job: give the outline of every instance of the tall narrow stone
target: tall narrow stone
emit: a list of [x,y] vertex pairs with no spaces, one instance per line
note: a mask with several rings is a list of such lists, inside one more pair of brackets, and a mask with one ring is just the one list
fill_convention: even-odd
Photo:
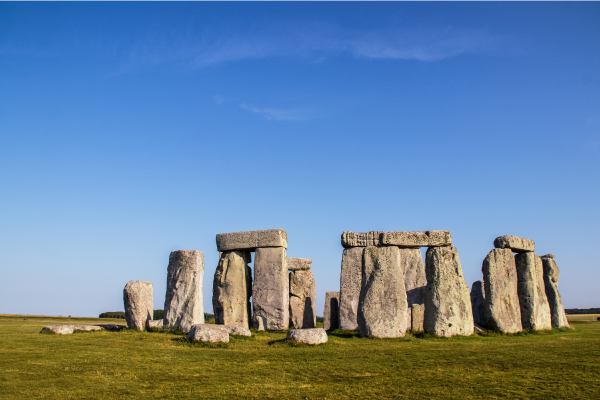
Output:
[[254,268],[253,299],[253,318],[256,329],[260,329],[261,324],[265,329],[272,330],[289,329],[289,282],[286,259],[286,252],[284,247],[270,247],[268,248],[257,248],[255,253]]
[[413,304],[411,308],[411,330],[414,332],[423,331],[424,311],[424,304]]
[[400,249],[395,246],[388,246],[382,247],[370,246],[365,249],[364,253],[362,284],[359,303],[358,316],[359,334],[364,337],[392,338],[405,336],[407,327],[407,305],[404,276],[400,261]]
[[147,321],[153,319],[153,290],[152,283],[144,281],[134,281],[132,280],[127,283],[124,289],[124,300],[125,316],[128,328],[131,329],[144,330],[147,325]]
[[414,304],[424,304],[424,295],[426,283],[425,267],[423,261],[422,255],[420,249],[407,249],[401,248],[399,250],[401,267],[404,272],[404,279],[408,305],[409,309]]
[[217,269],[214,276],[212,301],[216,324],[231,325],[249,329],[248,290],[248,267],[245,260],[245,254],[241,251],[224,251],[221,255]]
[[324,312],[323,315],[324,320],[323,325],[324,330],[339,329],[339,303],[340,291],[329,291],[326,292]]
[[354,247],[344,249],[342,257],[340,280],[340,328],[344,330],[358,330],[357,315],[359,299],[362,283],[362,271],[364,247]]
[[471,335],[474,330],[474,326],[469,289],[464,278],[457,250],[454,246],[445,246],[441,247],[429,247],[426,254],[426,268],[427,284],[425,296],[424,332],[438,336]]
[[518,282],[518,291],[521,315],[522,327],[527,330],[536,330],[551,329],[552,325],[551,323],[550,308],[545,291],[543,267],[541,258],[533,252],[519,253],[515,257]]
[[290,315],[290,319],[295,329],[307,329],[316,327],[316,290],[314,277],[312,271],[308,270],[296,270],[289,273]]
[[163,320],[163,326],[170,329],[178,327],[184,332],[188,332],[192,325],[204,323],[203,295],[202,291],[203,287],[204,264],[203,255],[202,251],[190,250],[179,250],[170,253],[167,275],[167,284],[164,307]]
[[541,257],[543,265],[545,290],[546,296],[550,307],[552,328],[558,328],[569,327],[569,326],[559,292],[558,291],[559,270],[556,264],[554,256],[550,254]]
[[471,303],[473,314],[474,323],[482,327],[486,327],[487,325],[486,309],[484,289],[484,282],[480,280],[473,283],[470,294],[471,299]]
[[485,307],[486,311],[487,324],[483,325],[498,332],[507,333],[514,333],[522,331],[521,312],[518,290],[518,283],[516,266],[514,257],[511,249],[502,249],[496,248],[489,252],[482,264],[482,271],[484,279]]

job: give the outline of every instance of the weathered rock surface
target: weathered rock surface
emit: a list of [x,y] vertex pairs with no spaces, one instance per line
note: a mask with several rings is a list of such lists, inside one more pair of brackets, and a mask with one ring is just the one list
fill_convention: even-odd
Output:
[[318,344],[327,343],[328,339],[325,329],[321,328],[313,328],[311,329],[300,329],[290,330],[287,335],[287,338],[292,340],[298,343],[313,344]]
[[251,332],[249,329],[231,325],[218,325],[225,328],[229,335],[238,336],[251,336]]
[[353,247],[344,249],[342,257],[340,280],[340,300],[339,304],[340,322],[340,328],[344,330],[354,330],[358,329],[357,315],[360,293],[362,285],[362,271],[364,247]]
[[114,324],[100,324],[96,325],[108,331],[119,331],[126,328],[127,327],[126,325]]
[[412,304],[411,309],[411,330],[414,332],[423,331],[424,311],[424,304]]
[[392,338],[405,336],[407,327],[407,304],[403,270],[400,263],[400,250],[397,246],[382,247],[370,246],[365,249],[364,254],[362,284],[357,318],[360,335],[364,337]]
[[[286,262],[286,252],[284,247],[273,247],[271,248],[257,248],[255,253],[254,268],[253,301],[253,313],[258,325],[256,318],[261,317],[265,328],[269,330],[289,329],[289,280]],[[257,324],[255,328],[260,329]]]
[[551,323],[553,328],[558,328],[569,327],[569,326],[559,292],[558,291],[559,270],[556,264],[554,255],[549,254],[541,257],[543,266],[545,290],[546,296],[550,307],[551,315]]
[[514,252],[519,253],[527,252],[531,252],[535,251],[535,241],[515,236],[506,235],[498,237],[494,240],[494,248],[505,248],[510,249]]
[[143,281],[134,281],[132,280],[127,283],[124,290],[124,298],[125,318],[129,329],[144,330],[147,324],[147,320],[153,320],[153,290],[152,283]]
[[255,251],[256,248],[273,247],[282,247],[287,249],[287,234],[285,230],[281,229],[271,229],[267,230],[247,231],[240,232],[216,234],[216,240],[218,251],[225,252],[223,251],[240,250]]
[[295,271],[296,270],[310,270],[311,268],[312,260],[307,258],[292,258],[288,257],[287,260],[287,269]]
[[249,328],[250,314],[248,292],[248,267],[245,261],[244,251],[226,251],[221,253],[219,264],[215,272],[213,284],[213,292],[212,301],[215,319],[215,324],[221,324],[238,326],[244,328]]
[[167,281],[167,286],[164,305],[163,326],[170,329],[178,327],[184,332],[188,332],[192,325],[204,323],[203,294],[204,259],[202,251],[190,250],[181,250],[171,252],[169,258]]
[[380,238],[383,232],[379,231],[372,231],[363,233],[359,233],[348,231],[344,231],[341,236],[341,243],[344,248],[376,246],[380,246]]
[[543,267],[541,258],[533,252],[528,252],[515,255],[518,283],[518,292],[521,314],[522,328],[528,330],[536,330],[551,329],[552,326],[551,321],[550,308],[545,291]]
[[464,278],[457,250],[454,246],[445,246],[443,247],[430,247],[426,254],[426,267],[427,285],[425,295],[424,332],[438,336],[469,335],[473,333],[474,326],[469,289]]
[[335,329],[339,329],[339,303],[340,291],[329,291],[326,292],[324,312],[323,315],[324,320],[323,325],[323,329],[328,330]]
[[482,323],[475,321],[475,323],[502,333],[514,333],[522,331],[521,314],[521,310],[519,302],[517,274],[515,260],[511,249],[494,249],[487,254],[482,264],[482,271],[484,279],[485,314],[486,318],[486,322]]
[[473,318],[475,325],[483,326],[487,326],[486,308],[486,304],[484,290],[484,282],[480,280],[481,281],[475,281],[472,285],[470,295],[473,314]]
[[54,332],[55,334],[59,334],[63,335],[68,334],[72,334],[75,328],[71,325],[51,325],[43,327],[40,333],[45,333]]
[[[151,320],[147,321],[147,327],[148,329],[153,328],[162,328],[164,325],[164,320],[160,319],[162,320]],[[188,330],[189,332],[189,327]]]
[[438,246],[448,246],[452,244],[452,239],[449,231],[396,231],[392,232],[383,232],[381,239],[381,245],[392,245],[404,248],[429,247]]
[[290,317],[291,322],[296,329],[307,329],[316,327],[316,290],[314,277],[312,271],[308,270],[297,270],[289,273]]
[[103,330],[103,328],[99,326],[91,325],[77,325],[73,326],[73,331],[98,331]]
[[422,255],[420,249],[407,249],[403,248],[399,250],[401,268],[404,272],[404,276],[405,288],[407,296],[407,301],[409,309],[414,304],[424,304],[424,295],[426,283],[425,267],[423,261]]
[[227,329],[222,326],[215,325],[209,324],[196,324],[191,327],[187,337],[189,340],[206,342],[217,343],[229,343],[229,335]]

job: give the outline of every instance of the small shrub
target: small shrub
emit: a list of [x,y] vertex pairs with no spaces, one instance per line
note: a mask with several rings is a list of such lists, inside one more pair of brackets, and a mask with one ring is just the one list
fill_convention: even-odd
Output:
[[163,319],[164,310],[160,309],[161,310],[154,310],[153,313],[153,320],[159,320]]
[[125,319],[125,312],[104,312],[99,315],[99,318],[108,318]]

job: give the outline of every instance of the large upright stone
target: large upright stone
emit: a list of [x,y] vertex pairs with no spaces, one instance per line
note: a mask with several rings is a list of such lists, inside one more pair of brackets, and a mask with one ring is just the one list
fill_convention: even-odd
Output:
[[452,244],[452,238],[449,231],[396,231],[392,232],[383,232],[381,239],[381,245],[389,245],[398,246],[402,248],[430,247],[437,246],[448,246]]
[[342,255],[340,282],[340,328],[344,330],[358,330],[357,315],[360,293],[362,285],[362,271],[364,247],[345,248]]
[[297,270],[289,273],[290,315],[291,322],[296,329],[307,329],[316,327],[316,290],[314,277],[312,271],[308,270]]
[[323,325],[324,330],[339,329],[339,301],[340,291],[328,291],[326,293],[324,310],[323,317],[324,318]]
[[358,247],[377,246],[381,245],[380,238],[383,232],[377,231],[372,231],[364,233],[359,233],[348,231],[344,231],[341,236],[341,243],[344,248]]
[[426,267],[427,285],[425,295],[424,332],[438,336],[471,335],[474,330],[474,326],[469,289],[464,278],[457,250],[454,246],[445,246],[443,247],[430,247],[426,254]]
[[167,279],[167,286],[164,306],[163,323],[163,327],[171,329],[178,327],[184,332],[188,332],[193,324],[204,324],[203,293],[204,260],[202,251],[190,250],[181,250],[170,252]]
[[535,242],[532,240],[519,237],[515,236],[506,235],[498,237],[494,240],[494,248],[505,248],[510,249],[514,252],[518,253],[531,252],[535,251]]
[[364,254],[362,285],[359,303],[358,316],[359,334],[364,337],[390,338],[403,337],[407,329],[407,304],[404,280],[404,272],[401,267],[400,256],[400,249],[395,246],[388,246],[382,247],[370,246],[365,249]]
[[522,331],[521,315],[521,311],[518,292],[518,283],[515,259],[511,249],[499,249],[497,248],[490,251],[482,263],[482,271],[484,279],[485,306],[487,322],[479,325],[504,333],[515,333]]
[[413,304],[411,308],[411,330],[414,332],[423,331],[424,313],[424,304]]
[[470,295],[471,299],[471,303],[473,314],[474,323],[479,326],[486,327],[487,325],[486,308],[485,301],[484,286],[484,282],[480,280],[481,281],[475,281],[472,285]]
[[289,329],[289,282],[286,259],[286,252],[284,247],[272,247],[270,248],[257,248],[255,253],[254,268],[253,299],[253,319],[255,323],[255,328],[260,330],[261,324],[264,329],[273,330]]
[[287,261],[287,269],[290,270],[294,271],[301,270],[310,270],[311,268],[312,260],[307,258],[292,258],[288,257],[286,263]]
[[217,249],[221,252],[235,250],[241,250],[254,251],[258,248],[269,247],[280,247],[287,248],[287,234],[285,230],[281,229],[271,229],[267,230],[247,231],[239,232],[216,234]]
[[144,281],[134,281],[132,280],[127,283],[124,289],[124,300],[125,316],[128,328],[130,329],[145,330],[148,321],[153,319],[153,290],[152,283]]
[[545,290],[546,296],[550,307],[552,328],[558,328],[569,327],[569,326],[559,292],[558,291],[559,270],[556,264],[554,255],[549,254],[541,257],[543,266]]
[[424,304],[424,294],[426,283],[425,267],[423,261],[422,255],[420,249],[407,249],[401,248],[399,252],[400,256],[401,269],[404,271],[404,279],[408,305],[409,308],[414,304]]
[[552,328],[550,310],[545,291],[543,267],[541,258],[533,252],[527,252],[515,255],[518,283],[518,291],[521,315],[522,327],[527,330],[540,330]]
[[214,276],[212,301],[216,324],[232,325],[244,328],[249,328],[250,315],[249,317],[248,278],[247,267],[244,252],[240,251],[226,251],[221,253],[219,263]]

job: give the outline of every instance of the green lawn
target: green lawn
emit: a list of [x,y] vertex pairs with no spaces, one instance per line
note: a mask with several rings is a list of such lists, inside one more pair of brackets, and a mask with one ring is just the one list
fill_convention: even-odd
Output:
[[416,337],[382,340],[362,339],[354,332],[330,333],[328,344],[317,347],[291,345],[285,341],[286,332],[253,333],[251,338],[232,337],[229,345],[221,347],[190,344],[175,334],[149,332],[89,332],[63,336],[38,333],[44,325],[61,324],[123,323],[124,320],[36,317],[0,316],[0,398],[107,399],[137,398],[194,399],[211,398],[344,399],[385,398],[403,399],[528,398],[552,399],[565,398],[600,398],[600,322],[573,322],[573,330],[511,336],[477,336],[446,339]]

